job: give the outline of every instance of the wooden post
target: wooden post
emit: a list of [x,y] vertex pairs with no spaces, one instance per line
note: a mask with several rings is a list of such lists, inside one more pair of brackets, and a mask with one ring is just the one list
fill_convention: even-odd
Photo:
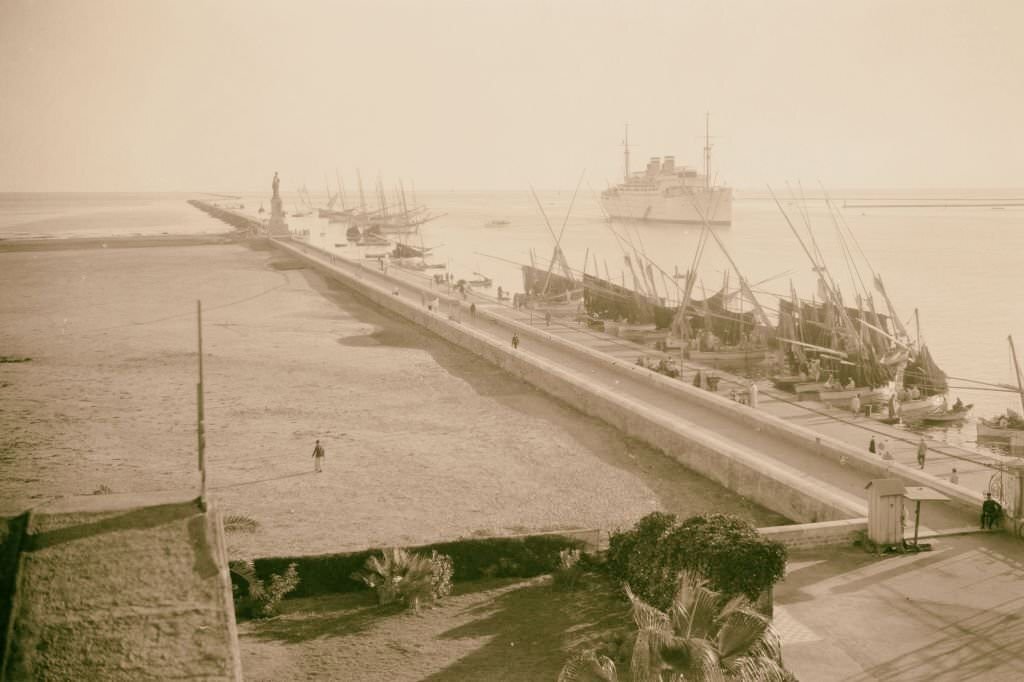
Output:
[[201,301],[197,300],[198,357],[197,409],[197,433],[198,467],[200,474],[200,505],[205,511],[206,505],[206,482],[205,449],[204,404],[202,333]]

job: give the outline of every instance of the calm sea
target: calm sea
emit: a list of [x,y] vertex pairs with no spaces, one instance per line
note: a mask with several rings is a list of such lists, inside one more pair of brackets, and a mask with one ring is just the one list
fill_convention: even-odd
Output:
[[[809,242],[808,226],[830,270],[851,302],[859,280],[870,286],[872,270],[881,275],[898,313],[913,334],[915,307],[919,313],[922,334],[938,363],[951,376],[952,394],[975,406],[975,415],[987,416],[1021,404],[1016,394],[967,389],[966,378],[996,383],[1015,383],[1006,337],[1012,334],[1019,347],[1024,345],[1024,206],[982,207],[970,203],[1024,203],[1024,190],[856,191],[831,192],[839,216],[833,216],[818,194],[797,202],[784,187],[779,193],[783,207],[803,238]],[[519,264],[534,262],[547,268],[557,234],[571,268],[633,281],[624,263],[624,252],[642,252],[668,274],[690,268],[701,229],[669,225],[610,223],[604,219],[595,191],[584,185],[571,208],[573,191],[538,191],[539,205],[528,191],[484,192],[420,192],[415,199],[443,216],[427,224],[409,242],[433,247],[433,261],[448,264],[456,277],[472,279],[475,272],[484,274],[510,292],[522,290]],[[0,194],[0,238],[214,233],[223,231],[223,225],[185,203],[188,198],[218,200],[212,196],[178,194]],[[788,295],[791,281],[801,296],[810,297],[816,286],[809,262],[780,210],[766,193],[736,193],[733,226],[714,231],[741,271],[753,283],[764,307],[775,309],[777,295]],[[731,266],[713,239],[703,250],[697,296],[718,290]],[[344,226],[312,218],[289,219],[291,227],[309,227],[311,241],[329,248],[344,241]],[[976,435],[973,423],[932,433],[955,443],[970,444]],[[269,197],[244,194],[238,200],[253,212],[263,203],[269,209]],[[655,275],[660,294],[677,295],[671,276]],[[839,240],[834,222],[846,223],[854,236]],[[298,204],[297,198],[285,192],[285,207],[290,213]],[[957,204],[951,207],[922,207],[909,204]],[[863,204],[901,204],[897,207],[867,207]],[[497,219],[509,222],[501,227],[486,226]]]

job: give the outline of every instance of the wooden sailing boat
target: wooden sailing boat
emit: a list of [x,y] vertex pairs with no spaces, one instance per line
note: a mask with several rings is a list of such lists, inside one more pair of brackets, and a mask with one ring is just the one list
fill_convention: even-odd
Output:
[[[873,303],[858,299],[856,308],[847,305],[821,254],[806,216],[810,245],[802,237],[773,191],[772,197],[811,264],[817,277],[822,303],[798,301],[794,295],[792,302],[780,298],[780,333],[778,339],[788,354],[805,369],[811,357],[821,364],[821,378],[827,378],[827,385],[817,391],[818,400],[837,405],[848,405],[854,396],[859,395],[861,404],[884,403],[894,394],[896,381],[908,358],[907,343],[888,329],[888,320],[896,317],[891,311],[888,319],[874,310]],[[802,340],[783,335],[792,334],[799,328]],[[847,249],[837,220],[842,246]]]
[[[1019,414],[1008,408],[1005,414],[989,419],[979,419],[977,426],[978,441],[1000,442],[1010,445],[1011,449],[1024,448],[1024,404],[1024,383],[1012,336],[1011,334],[1008,339],[1012,361],[1017,383],[1016,389],[1020,398],[1022,413]],[[1006,387],[1012,389],[1012,385]]]

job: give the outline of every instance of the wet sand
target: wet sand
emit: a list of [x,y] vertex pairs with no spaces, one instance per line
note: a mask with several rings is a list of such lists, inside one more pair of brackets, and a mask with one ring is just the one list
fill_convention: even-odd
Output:
[[[116,493],[197,488],[195,419],[196,347],[195,300],[203,299],[208,485],[224,513],[246,515],[260,523],[256,532],[229,534],[232,554],[259,556],[320,553],[394,544],[416,544],[471,535],[509,534],[558,529],[622,527],[656,508],[684,516],[704,511],[736,512],[763,526],[784,521],[653,451],[408,323],[372,308],[345,290],[269,251],[236,245],[0,253],[0,356],[29,357],[30,362],[0,363],[0,496],[6,509],[22,508],[53,497],[89,493],[105,485]],[[314,475],[311,453],[317,437],[326,445],[326,471]]]

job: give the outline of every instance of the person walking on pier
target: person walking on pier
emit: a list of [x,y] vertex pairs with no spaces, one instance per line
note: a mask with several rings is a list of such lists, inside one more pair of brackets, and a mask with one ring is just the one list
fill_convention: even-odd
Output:
[[868,450],[872,454],[876,454],[877,450],[875,437],[872,436],[869,443]]
[[927,445],[924,437],[921,437],[917,449],[917,461],[920,469],[924,469],[926,457],[927,451]]
[[319,440],[316,440],[315,446],[312,455],[314,459],[315,468],[315,472],[318,473],[322,472],[323,468],[323,463],[325,455],[325,451]]
[[851,399],[850,409],[855,417],[859,414],[861,407],[861,403],[860,394],[856,393]]
[[519,346],[520,340],[517,332],[514,332],[513,334],[511,343],[514,350],[518,348]]

